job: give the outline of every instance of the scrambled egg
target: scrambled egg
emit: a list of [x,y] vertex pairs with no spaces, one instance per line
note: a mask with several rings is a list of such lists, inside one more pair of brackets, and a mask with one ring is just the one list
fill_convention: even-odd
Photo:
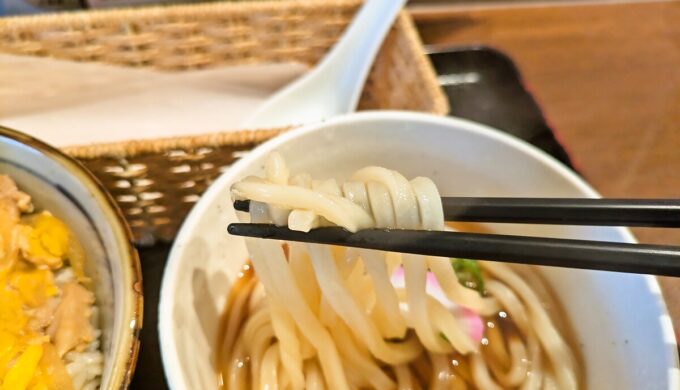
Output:
[[43,212],[35,217],[28,218],[29,225],[21,225],[19,236],[19,246],[24,259],[38,266],[45,265],[52,269],[57,269],[62,267],[64,258],[68,250],[70,237],[67,227],[59,220],[47,212]]
[[[84,253],[65,224],[48,212],[44,212],[21,218],[22,211],[31,211],[30,201],[26,201],[27,196],[17,190],[13,183],[5,176],[0,175],[0,390],[73,390],[73,385],[62,360],[63,355],[70,350],[82,350],[91,339],[92,328],[88,326],[91,305],[94,299],[90,292],[75,282],[80,296],[67,300],[63,290],[65,286],[55,284],[54,272],[68,263],[75,272],[78,282],[87,283],[83,271]],[[68,309],[71,317],[78,317],[79,332],[73,329],[60,333],[59,324],[66,321],[55,321],[55,315]],[[55,340],[68,338],[70,333],[75,333],[77,338],[58,343],[60,347],[55,347]],[[90,335],[83,339],[82,334]]]

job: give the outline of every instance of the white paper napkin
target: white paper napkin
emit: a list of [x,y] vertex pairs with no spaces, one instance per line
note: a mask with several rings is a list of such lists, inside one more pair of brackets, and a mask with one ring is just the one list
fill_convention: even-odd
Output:
[[237,130],[242,122],[275,91],[302,74],[306,69],[302,64],[273,64],[226,67],[204,70],[177,72],[163,72],[150,69],[132,68],[93,63],[80,63],[46,58],[0,55],[0,124],[25,132],[57,146],[74,145],[199,134],[221,131]]

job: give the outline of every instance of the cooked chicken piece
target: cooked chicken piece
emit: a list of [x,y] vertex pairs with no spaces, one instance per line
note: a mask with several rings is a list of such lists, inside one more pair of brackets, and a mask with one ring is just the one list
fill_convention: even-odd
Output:
[[82,351],[94,338],[94,332],[90,320],[92,314],[92,310],[91,306],[94,302],[94,297],[92,293],[75,281],[63,285],[61,300],[51,323],[47,331],[60,356],[72,350]]
[[12,179],[7,175],[0,175],[0,198],[8,197],[13,198],[15,193],[18,192],[18,188]]
[[14,201],[20,212],[33,212],[33,206],[31,201],[31,197],[27,194],[19,190],[14,182],[9,176],[5,175],[0,175],[0,198],[8,198]]
[[16,257],[15,248],[13,244],[16,227],[20,219],[20,210],[16,200],[17,196],[19,192],[14,182],[7,175],[0,175],[0,269],[5,268],[13,263]]
[[50,298],[42,305],[34,309],[26,311],[29,316],[29,318],[27,326],[33,331],[42,333],[52,322],[55,316],[56,311],[59,305],[59,298]]

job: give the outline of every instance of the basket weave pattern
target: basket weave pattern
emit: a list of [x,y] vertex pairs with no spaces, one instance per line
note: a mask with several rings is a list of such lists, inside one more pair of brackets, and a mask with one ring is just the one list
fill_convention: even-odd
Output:
[[312,64],[330,47],[345,27],[356,9],[356,2],[340,1],[333,7],[315,5],[308,2],[225,3],[155,8],[121,10],[52,15],[47,17],[9,19],[0,36],[3,50],[19,54],[42,55],[81,61],[97,61],[132,66],[150,66],[163,69],[187,69],[226,64],[241,64],[251,62],[270,62],[293,61]]
[[100,146],[67,148],[66,152],[78,158],[90,171],[94,173],[113,196],[123,211],[139,244],[152,244],[158,239],[166,241],[172,240],[186,215],[209,185],[228,167],[254,147],[284,130],[256,131],[245,131],[238,133],[238,140],[233,133],[218,134],[199,137],[170,139],[155,141]]
[[[193,69],[251,63],[298,62],[313,66],[337,40],[362,3],[357,0],[314,1],[282,1],[223,3],[86,12],[0,19],[0,52],[115,64],[123,66],[150,67],[170,71],[184,71]],[[107,187],[122,207],[138,240],[143,243],[172,239],[186,214],[211,181],[244,152],[286,129],[266,129],[255,131],[247,130],[202,136],[70,147],[66,151],[83,162]],[[411,19],[406,13],[402,13],[388,35],[371,70],[358,109],[400,109],[444,114],[449,110],[446,100],[438,86],[435,74],[425,55]]]

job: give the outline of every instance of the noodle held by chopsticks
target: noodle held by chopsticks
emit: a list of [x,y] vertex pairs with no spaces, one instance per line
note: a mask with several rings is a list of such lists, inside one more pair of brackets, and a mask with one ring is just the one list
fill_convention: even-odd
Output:
[[[579,365],[570,347],[558,330],[538,295],[510,266],[494,263],[478,262],[486,282],[483,293],[462,285],[450,259],[299,243],[282,244],[272,240],[246,239],[251,263],[262,290],[249,283],[229,299],[219,366],[225,388],[330,389],[508,388],[539,389],[555,386],[561,389],[576,389],[579,385]],[[355,172],[347,183],[338,184],[335,180],[317,181],[305,174],[291,175],[282,158],[274,153],[265,166],[266,178],[248,178],[232,186],[233,197],[250,200],[250,222],[286,225],[295,230],[306,231],[320,226],[337,225],[351,231],[374,227],[437,230],[446,229],[439,192],[431,179],[419,177],[410,181],[397,172],[379,167],[366,167]],[[403,273],[403,283],[397,286],[394,280],[397,270]],[[441,294],[432,294],[435,283]]]

